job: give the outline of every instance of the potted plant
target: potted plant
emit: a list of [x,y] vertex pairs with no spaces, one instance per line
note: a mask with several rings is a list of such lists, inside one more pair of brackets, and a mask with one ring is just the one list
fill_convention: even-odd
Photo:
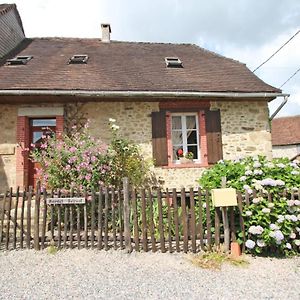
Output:
[[180,163],[186,164],[187,163],[193,163],[193,158],[194,156],[192,152],[188,152],[184,153],[182,148],[177,150],[177,155],[179,159]]

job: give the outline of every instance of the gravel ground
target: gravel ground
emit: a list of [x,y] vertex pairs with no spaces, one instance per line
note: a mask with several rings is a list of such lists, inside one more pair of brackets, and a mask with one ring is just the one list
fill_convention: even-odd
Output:
[[135,253],[129,254],[119,251],[109,251],[77,250],[70,250],[60,251],[53,256],[46,251],[23,250],[0,253],[0,268],[1,272],[0,287],[0,299],[174,299],[295,299],[300,300],[300,257],[290,259],[246,258],[250,263],[247,267],[237,267],[225,264],[220,271],[201,269],[191,264],[186,255],[179,254],[143,253]]

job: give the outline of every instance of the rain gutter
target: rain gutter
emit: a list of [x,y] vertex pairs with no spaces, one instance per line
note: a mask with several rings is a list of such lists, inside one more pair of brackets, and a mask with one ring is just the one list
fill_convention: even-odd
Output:
[[275,111],[270,117],[269,119],[271,122],[274,118],[279,112],[287,102],[288,100],[289,95],[285,95],[284,98],[284,99],[277,109]]
[[24,95],[29,96],[41,95],[62,96],[90,97],[114,98],[115,97],[157,97],[164,98],[177,97],[196,98],[209,97],[232,98],[266,98],[287,97],[290,95],[288,94],[265,92],[244,93],[240,92],[196,92],[172,91],[168,92],[154,91],[95,91],[73,90],[0,90],[0,95],[13,96],[20,96]]

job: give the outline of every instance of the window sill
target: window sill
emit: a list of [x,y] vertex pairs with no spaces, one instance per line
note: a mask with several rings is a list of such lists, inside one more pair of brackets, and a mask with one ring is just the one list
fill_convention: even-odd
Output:
[[210,166],[208,164],[200,163],[188,163],[184,164],[176,163],[172,163],[166,166],[162,166],[161,168],[166,169],[178,169],[195,168],[206,168]]

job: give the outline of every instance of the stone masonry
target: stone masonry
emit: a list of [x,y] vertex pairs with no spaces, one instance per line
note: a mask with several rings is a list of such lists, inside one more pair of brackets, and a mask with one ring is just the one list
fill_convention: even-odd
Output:
[[16,136],[17,112],[17,107],[10,105],[0,105],[0,122],[1,126],[0,133],[0,181],[1,193],[5,187],[6,190],[10,186],[14,187],[16,184]]
[[[271,135],[269,131],[268,116],[268,107],[266,101],[245,101],[241,102],[231,101],[212,101],[211,104],[212,109],[221,109],[222,134],[224,159],[233,159],[237,157],[252,155],[263,154],[271,158],[272,154],[271,141]],[[105,142],[109,142],[110,136],[110,132],[107,119],[112,118],[116,119],[116,123],[120,128],[120,134],[138,144],[145,158],[152,159],[152,143],[151,120],[151,112],[159,110],[159,102],[91,102],[85,104],[80,108],[82,112],[90,122],[91,133]],[[0,105],[0,119],[2,126],[0,136],[0,186],[15,186],[16,182],[16,165],[15,156],[16,138],[17,106]],[[171,188],[190,187],[197,186],[197,181],[204,169],[192,167],[188,168],[184,168],[152,167],[155,174],[164,181],[164,186]]]

